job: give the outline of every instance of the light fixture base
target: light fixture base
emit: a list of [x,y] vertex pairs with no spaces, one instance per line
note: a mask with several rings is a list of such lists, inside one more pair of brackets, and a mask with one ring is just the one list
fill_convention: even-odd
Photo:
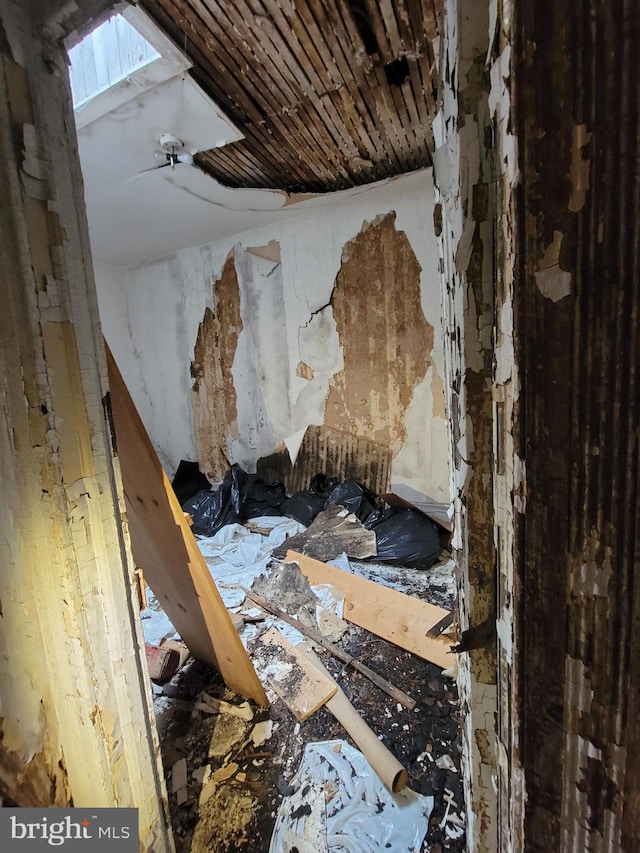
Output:
[[170,133],[164,133],[158,138],[158,142],[163,152],[167,154],[175,154],[181,151],[184,147],[184,141]]

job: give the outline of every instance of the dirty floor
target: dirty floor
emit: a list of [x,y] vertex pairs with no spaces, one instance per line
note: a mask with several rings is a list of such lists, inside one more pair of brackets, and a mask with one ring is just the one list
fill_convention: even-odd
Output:
[[[226,713],[216,714],[195,707],[202,692],[241,707],[243,699],[226,688],[216,672],[192,660],[167,684],[153,689],[177,853],[235,853],[268,853],[275,817],[282,798],[288,794],[306,743],[349,737],[326,708],[322,708],[301,725],[277,696],[268,710],[251,706],[252,720]],[[403,707],[361,675],[318,648],[322,661],[366,722],[407,769],[410,789],[434,797],[434,806],[421,852],[465,851],[464,807],[460,762],[459,704],[454,680],[442,675],[440,668],[398,648],[363,629],[351,625],[338,644],[417,700],[412,712]],[[364,575],[448,609],[454,604],[451,565],[444,563],[426,572],[357,564]],[[186,758],[186,787],[176,788],[172,776],[177,761]],[[251,736],[257,723],[271,721],[271,737]],[[264,725],[256,730],[264,735]]]

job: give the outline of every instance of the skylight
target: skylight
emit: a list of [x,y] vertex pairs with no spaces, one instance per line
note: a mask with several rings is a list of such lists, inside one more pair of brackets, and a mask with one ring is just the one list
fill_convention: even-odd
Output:
[[69,50],[71,87],[74,107],[79,108],[99,94],[108,90],[136,71],[160,58],[160,54],[152,46],[122,15],[116,15],[105,22],[93,31],[74,47]]

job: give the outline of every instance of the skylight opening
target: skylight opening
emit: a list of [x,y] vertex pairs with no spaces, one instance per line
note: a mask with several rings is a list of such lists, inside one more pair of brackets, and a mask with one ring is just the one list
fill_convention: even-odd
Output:
[[74,108],[82,107],[98,95],[111,89],[135,72],[161,58],[160,54],[154,48],[122,15],[115,15],[95,29],[69,51],[70,65],[70,77]]

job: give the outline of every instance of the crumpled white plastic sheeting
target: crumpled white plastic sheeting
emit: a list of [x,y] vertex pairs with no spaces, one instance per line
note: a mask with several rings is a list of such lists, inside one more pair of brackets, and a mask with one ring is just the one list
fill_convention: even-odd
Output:
[[163,639],[167,639],[179,637],[171,621],[160,605],[157,599],[149,587],[146,588],[147,608],[141,614],[141,619],[144,639],[146,643],[153,645],[159,645]]
[[[241,604],[245,596],[242,590],[232,588],[232,584],[241,584],[249,589],[256,577],[264,572],[269,561],[272,550],[284,542],[286,538],[304,530],[304,526],[289,518],[280,516],[255,518],[251,520],[262,528],[271,530],[268,537],[250,531],[238,524],[226,525],[215,536],[199,538],[197,542],[226,606],[231,609]],[[148,608],[141,615],[144,639],[148,643],[158,646],[162,639],[179,636],[170,620],[151,591],[147,589]],[[298,632],[293,629],[298,643],[304,638],[297,639]]]
[[295,792],[281,802],[268,853],[288,853],[294,846],[302,853],[406,853],[419,850],[425,837],[434,803],[433,797],[421,795],[407,788],[397,794],[391,794],[384,786],[361,752],[341,740],[308,744],[293,782]]
[[262,528],[272,527],[268,536],[252,532],[238,524],[225,525],[214,536],[198,538],[198,546],[218,587],[221,596],[227,608],[237,607],[243,602],[245,595],[241,589],[235,588],[239,585],[250,588],[255,578],[265,572],[273,550],[284,542],[286,538],[304,530],[304,526],[294,520],[280,516],[255,518],[251,521]]

